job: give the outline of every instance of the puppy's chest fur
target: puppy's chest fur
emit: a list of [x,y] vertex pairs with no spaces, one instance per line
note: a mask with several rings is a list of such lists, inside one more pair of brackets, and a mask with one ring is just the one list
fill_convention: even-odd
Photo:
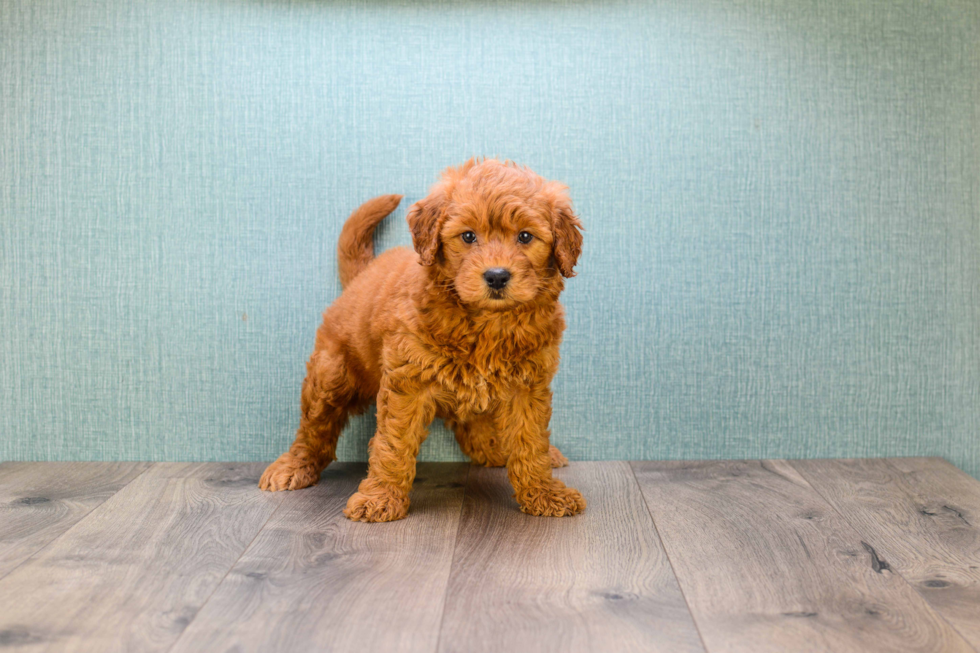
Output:
[[487,412],[498,402],[508,401],[515,393],[539,383],[547,383],[557,366],[557,341],[561,331],[530,328],[526,325],[477,325],[449,338],[440,338],[436,332],[429,344],[434,355],[423,374],[436,384],[437,400],[442,408],[460,417]]

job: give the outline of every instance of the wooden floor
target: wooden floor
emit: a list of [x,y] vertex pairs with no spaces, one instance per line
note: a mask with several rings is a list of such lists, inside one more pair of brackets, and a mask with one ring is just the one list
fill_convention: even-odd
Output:
[[582,491],[590,504],[584,516],[553,519],[520,514],[503,471],[456,464],[421,464],[408,519],[390,524],[350,523],[340,512],[365,471],[362,464],[334,464],[315,488],[289,493],[263,493],[256,488],[263,464],[0,463],[0,651],[549,651],[746,651],[980,651],[980,483],[941,459],[867,460],[574,463],[556,474]]

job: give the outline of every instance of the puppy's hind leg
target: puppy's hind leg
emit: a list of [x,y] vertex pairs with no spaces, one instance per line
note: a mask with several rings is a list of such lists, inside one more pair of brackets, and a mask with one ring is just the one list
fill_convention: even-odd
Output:
[[[456,439],[462,451],[475,465],[491,467],[502,467],[506,465],[508,453],[503,446],[499,428],[495,423],[491,416],[484,414],[472,418],[464,422],[453,418],[443,419],[453,431]],[[564,467],[568,465],[568,460],[554,445],[549,445],[549,457],[553,468]]]
[[569,465],[568,459],[562,454],[558,448],[553,445],[549,445],[549,455],[552,467],[555,468],[565,467]]
[[456,440],[464,454],[469,457],[474,465],[493,467],[501,467],[505,465],[507,460],[507,455],[502,446],[494,420],[486,414],[472,417],[465,421],[454,418],[444,418],[445,423],[453,430]]
[[269,491],[296,490],[316,484],[323,469],[335,459],[336,444],[346,423],[356,395],[355,389],[348,376],[346,366],[341,355],[317,350],[307,364],[307,376],[304,382],[301,395],[301,419],[295,440],[291,447],[266,469],[259,482],[260,489]]

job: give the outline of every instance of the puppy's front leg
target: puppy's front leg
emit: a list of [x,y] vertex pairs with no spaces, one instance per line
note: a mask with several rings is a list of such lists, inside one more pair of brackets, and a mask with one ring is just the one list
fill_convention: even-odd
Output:
[[427,429],[435,414],[435,403],[426,386],[414,379],[412,374],[397,374],[383,377],[378,397],[377,432],[369,444],[369,474],[360,484],[357,493],[350,497],[344,513],[352,521],[379,522],[392,521],[404,518],[408,514],[409,500],[408,495],[415,477],[417,451],[427,435]]
[[586,505],[585,500],[577,490],[567,487],[559,480],[552,477],[552,463],[549,451],[549,436],[548,425],[551,414],[551,392],[547,386],[519,390],[512,402],[505,404],[501,412],[502,427],[510,449],[507,465],[508,476],[515,491],[515,497],[522,511],[532,515],[547,516],[568,516],[584,512]]

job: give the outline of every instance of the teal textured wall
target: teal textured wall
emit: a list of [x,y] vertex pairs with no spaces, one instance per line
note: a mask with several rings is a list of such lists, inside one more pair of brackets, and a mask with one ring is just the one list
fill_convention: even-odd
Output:
[[[0,459],[270,460],[290,442],[298,417],[298,393],[321,311],[339,292],[333,247],[348,211],[377,193],[404,193],[407,201],[379,232],[379,248],[409,242],[403,208],[425,193],[442,167],[481,154],[512,158],[569,185],[587,228],[585,254],[564,298],[570,319],[556,391],[555,441],[575,459],[943,455],[977,476],[980,463],[980,4],[974,0],[662,0],[651,2],[220,0],[0,0]],[[363,458],[373,419],[368,415],[351,426],[340,448],[345,459]],[[426,460],[458,458],[452,439],[438,428],[423,449]]]

